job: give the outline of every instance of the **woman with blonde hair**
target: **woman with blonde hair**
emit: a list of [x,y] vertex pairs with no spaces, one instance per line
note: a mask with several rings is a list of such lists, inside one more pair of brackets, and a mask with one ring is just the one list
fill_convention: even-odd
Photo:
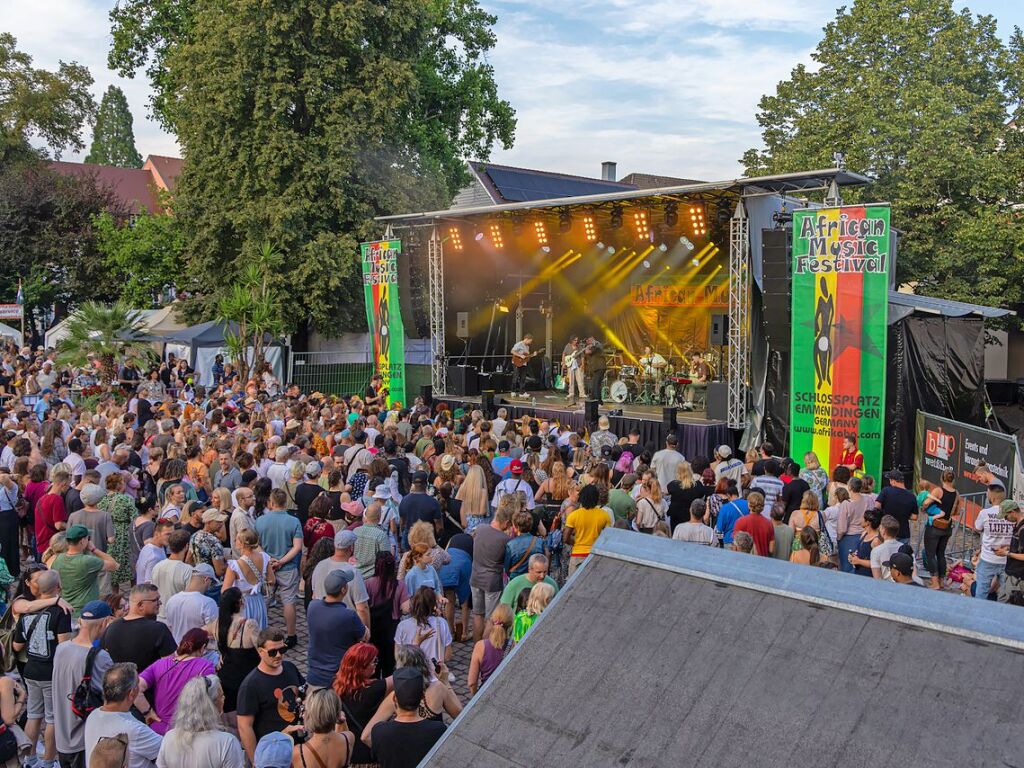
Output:
[[514,622],[515,618],[511,608],[505,604],[499,604],[490,616],[490,628],[486,637],[475,644],[472,652],[468,676],[468,686],[471,694],[475,694],[481,685],[486,682],[500,664],[510,647]]
[[514,619],[513,634],[513,642],[518,644],[555,595],[555,589],[544,580],[535,584],[528,592],[524,590],[520,595],[521,600],[525,597],[525,606],[516,612]]
[[349,729],[340,698],[332,688],[321,688],[309,693],[305,701],[303,725],[308,735],[304,743],[295,745],[291,766],[295,768],[306,768],[310,766],[319,766],[323,768],[344,768],[350,764],[355,740],[355,736]]
[[670,523],[670,527],[673,532],[678,525],[689,522],[690,516],[690,509],[693,501],[704,499],[713,489],[696,482],[690,462],[684,461],[677,466],[677,477],[668,484],[667,489],[670,501],[667,512]]
[[273,570],[269,568],[270,557],[261,549],[258,533],[250,528],[243,528],[237,533],[235,547],[240,554],[238,558],[228,561],[223,583],[222,590],[226,590],[234,586],[241,591],[245,599],[245,615],[256,622],[260,630],[265,629],[269,623],[264,595],[269,593],[275,579]]
[[456,495],[456,499],[461,502],[460,516],[462,525],[466,532],[471,534],[476,527],[481,524],[486,524],[490,517],[490,497],[488,493],[485,471],[478,462],[470,467],[463,482]]
[[801,531],[805,526],[812,528],[818,534],[821,529],[821,518],[819,497],[812,489],[803,494],[800,507],[791,514],[789,525],[793,528],[795,536],[798,538]]
[[230,516],[234,508],[231,491],[224,487],[219,487],[213,490],[211,502],[221,512]]
[[[442,567],[450,562],[451,558],[446,550],[438,546],[435,535],[433,525],[424,521],[419,521],[410,528],[408,535],[408,543],[410,550],[419,543],[423,545],[428,556],[428,564],[439,571]],[[407,572],[414,567],[414,563],[409,560],[408,551],[399,565],[398,578],[404,580]]]
[[656,523],[664,520],[668,506],[662,495],[660,484],[655,477],[650,477],[643,482],[637,500],[636,526],[641,533],[653,534]]
[[825,491],[829,481],[827,472],[821,467],[819,459],[814,451],[808,451],[803,458],[804,465],[798,476],[805,481],[809,486],[811,491],[817,495],[819,504],[819,508],[824,504],[825,498]]
[[540,484],[535,495],[535,501],[547,504],[559,504],[569,495],[569,480],[566,468],[562,461],[551,463],[549,476]]

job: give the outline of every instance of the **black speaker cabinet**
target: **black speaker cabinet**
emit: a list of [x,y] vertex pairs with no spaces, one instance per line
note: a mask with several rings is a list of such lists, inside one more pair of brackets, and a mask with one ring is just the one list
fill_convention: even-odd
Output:
[[480,392],[477,367],[472,366],[450,365],[447,370],[449,394],[463,396],[477,396]]
[[496,416],[495,401],[495,391],[491,389],[486,389],[481,391],[481,408],[486,418],[492,419]]
[[677,407],[663,407],[663,423],[667,434],[675,432],[677,425]]
[[728,384],[725,382],[708,382],[706,398],[706,412],[708,420],[727,421],[728,417]]
[[710,328],[710,346],[725,346],[727,343],[729,324],[728,319],[728,315],[722,314],[712,314]]
[[590,399],[586,399],[585,402],[585,410],[584,408],[585,421],[588,427],[592,429],[595,428],[599,418],[599,401]]
[[433,406],[432,389],[432,385],[421,385],[420,390],[420,396],[423,400],[424,404],[429,407]]

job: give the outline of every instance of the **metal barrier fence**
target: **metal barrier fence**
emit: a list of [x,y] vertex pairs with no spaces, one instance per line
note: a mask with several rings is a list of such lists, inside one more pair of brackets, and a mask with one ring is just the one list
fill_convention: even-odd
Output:
[[[960,495],[965,507],[959,519],[953,522],[949,541],[946,548],[946,558],[949,569],[959,560],[970,566],[972,554],[980,548],[980,535],[965,521],[974,519],[978,511],[987,504],[986,492]],[[926,527],[927,515],[922,513],[915,524],[918,529],[914,532],[915,550],[915,558],[920,569],[926,570],[924,563],[924,534]]]
[[[363,393],[368,385],[374,369],[373,364],[367,360],[360,362],[352,360],[352,355],[328,352],[307,352],[291,354],[288,381],[298,384],[302,391],[307,393],[316,391],[326,394],[344,396]],[[406,398],[411,402],[419,392],[422,385],[430,384],[430,367],[426,365],[410,365],[406,364]]]

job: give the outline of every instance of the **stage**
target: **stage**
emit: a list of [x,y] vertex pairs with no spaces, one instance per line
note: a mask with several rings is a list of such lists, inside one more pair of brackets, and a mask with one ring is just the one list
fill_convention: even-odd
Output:
[[[601,403],[598,414],[609,416],[610,431],[618,437],[625,437],[634,427],[639,431],[641,443],[655,451],[661,449],[670,430],[678,437],[678,449],[689,459],[703,456],[710,459],[716,447],[726,444],[735,449],[735,433],[722,421],[709,420],[703,411],[678,411],[674,429],[664,421],[663,410],[660,406],[632,404]],[[566,403],[564,394],[556,390],[529,392],[528,398],[514,397],[507,393],[495,393],[494,408],[505,407],[511,418],[516,419],[527,416],[569,425],[574,429],[588,428],[582,400],[575,406]],[[445,402],[454,410],[461,407],[467,410],[478,408],[483,404],[481,396],[440,395],[434,394],[434,404]]]

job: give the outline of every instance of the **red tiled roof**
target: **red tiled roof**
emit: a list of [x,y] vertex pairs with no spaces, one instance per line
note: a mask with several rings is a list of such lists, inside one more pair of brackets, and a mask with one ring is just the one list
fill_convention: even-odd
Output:
[[160,188],[173,193],[177,179],[181,173],[183,165],[183,159],[163,156],[149,155],[143,167],[145,169],[152,169],[157,184]]
[[84,163],[76,163],[60,161],[51,161],[48,166],[55,172],[66,175],[80,175],[93,177],[101,184],[112,189],[123,206],[130,213],[138,213],[144,210],[153,213],[161,212],[154,176],[148,170],[124,168]]

